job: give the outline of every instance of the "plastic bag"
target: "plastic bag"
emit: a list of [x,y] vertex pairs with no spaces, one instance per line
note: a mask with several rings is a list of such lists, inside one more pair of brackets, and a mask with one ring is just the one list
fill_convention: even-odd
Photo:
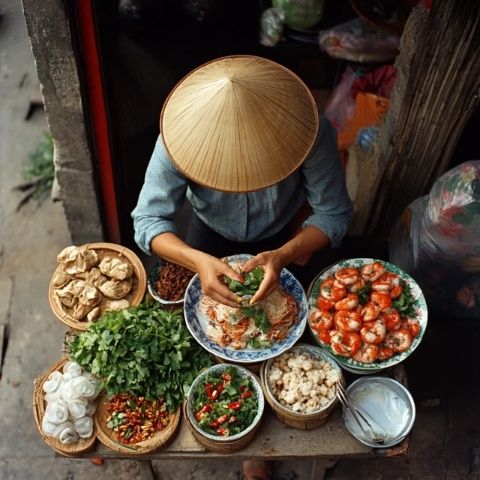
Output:
[[396,57],[398,53],[400,38],[398,34],[388,31],[380,29],[369,23],[361,18],[357,18],[336,26],[329,30],[324,30],[319,32],[319,42],[320,48],[328,53],[331,57],[357,62],[383,62],[388,61]]
[[429,194],[414,201],[407,209],[392,229],[390,237],[390,260],[412,275],[418,282],[423,290],[431,308],[438,313],[460,318],[480,318],[480,161],[471,161],[462,164],[447,172],[436,181]]
[[355,101],[354,92],[352,87],[358,77],[351,68],[347,67],[340,80],[340,81],[331,94],[325,108],[325,115],[336,129],[339,130],[343,129],[348,118],[353,116],[355,105]]

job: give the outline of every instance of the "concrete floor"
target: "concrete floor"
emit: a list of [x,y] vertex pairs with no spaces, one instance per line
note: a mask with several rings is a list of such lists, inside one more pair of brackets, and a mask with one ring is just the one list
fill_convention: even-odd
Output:
[[[31,412],[33,379],[59,358],[65,329],[51,313],[47,299],[47,287],[54,268],[56,254],[70,242],[61,204],[47,200],[40,205],[30,202],[17,213],[16,208],[22,194],[12,191],[12,187],[22,182],[21,172],[26,166],[28,153],[35,148],[47,128],[43,112],[39,109],[27,122],[25,118],[36,83],[36,76],[19,0],[1,0],[0,5],[3,16],[0,20],[0,319],[0,332],[6,332],[5,349],[0,381],[0,431],[3,435],[0,444],[0,480],[23,479],[27,480],[134,479],[241,479],[241,462],[204,462],[182,461],[144,462],[132,460],[107,461],[100,467],[87,460],[57,458],[36,432]],[[382,458],[371,460],[340,460],[324,477],[331,480],[363,479],[368,480],[404,480],[411,479],[434,480],[480,480],[480,383],[477,371],[480,330],[473,322],[449,323],[432,318],[423,343],[406,364],[411,389],[417,404],[417,419],[411,438],[411,446],[407,456],[400,458]],[[288,480],[310,478],[311,462],[284,461],[274,463],[274,478]]]

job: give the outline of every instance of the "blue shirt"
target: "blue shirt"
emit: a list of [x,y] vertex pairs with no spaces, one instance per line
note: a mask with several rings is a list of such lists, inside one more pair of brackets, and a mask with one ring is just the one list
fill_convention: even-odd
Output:
[[191,181],[178,171],[166,152],[161,135],[158,139],[145,175],[145,180],[136,206],[132,213],[136,242],[145,253],[150,254],[150,244],[153,238],[162,233],[169,232],[177,233],[174,221],[186,196],[195,212],[205,224],[225,238],[236,241],[256,241],[273,235],[284,228],[307,199],[313,211],[302,226],[312,225],[320,229],[328,236],[333,247],[338,246],[347,229],[352,213],[352,205],[347,193],[344,174],[338,156],[335,131],[327,120],[322,116],[317,139],[311,153],[298,170],[276,185],[258,191],[246,193],[229,193],[206,188]]

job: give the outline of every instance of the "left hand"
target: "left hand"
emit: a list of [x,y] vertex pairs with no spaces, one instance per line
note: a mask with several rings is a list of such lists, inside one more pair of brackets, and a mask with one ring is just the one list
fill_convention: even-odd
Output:
[[254,258],[247,261],[242,267],[243,270],[247,272],[260,265],[264,269],[265,273],[264,277],[257,291],[250,301],[251,305],[263,300],[277,287],[280,277],[280,273],[284,265],[283,265],[281,257],[279,253],[275,251],[268,251],[257,254]]

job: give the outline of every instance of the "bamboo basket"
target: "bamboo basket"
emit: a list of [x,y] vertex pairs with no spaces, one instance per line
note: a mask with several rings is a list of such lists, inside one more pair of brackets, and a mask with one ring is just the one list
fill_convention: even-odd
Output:
[[166,446],[172,439],[178,428],[180,417],[180,406],[175,413],[170,415],[170,422],[164,430],[156,432],[152,437],[144,441],[129,445],[125,445],[119,442],[115,439],[113,430],[107,427],[106,403],[106,396],[102,396],[98,401],[97,410],[94,417],[94,422],[96,429],[97,437],[101,443],[112,450],[122,454],[131,455],[139,455],[146,454]]
[[219,453],[229,454],[240,450],[244,448],[252,441],[256,434],[261,423],[261,421],[245,436],[231,442],[225,441],[214,441],[200,434],[191,423],[186,411],[187,407],[187,402],[185,402],[183,406],[183,415],[188,427],[196,441],[207,450]]
[[[335,408],[339,400],[335,397],[332,402],[323,409],[310,414],[303,414],[294,412],[281,404],[273,395],[268,384],[267,377],[268,371],[274,359],[271,359],[264,363],[260,373],[261,383],[265,398],[272,409],[277,419],[283,423],[291,427],[302,430],[311,430],[320,427],[326,423],[330,414]],[[315,349],[319,348],[301,344],[292,348],[297,349],[301,349],[306,347]],[[343,375],[341,369],[338,367],[341,376],[340,381],[344,383]],[[330,363],[334,362],[325,357]]]
[[[145,295],[147,280],[146,272],[142,263],[136,254],[127,248],[117,244],[101,242],[102,243],[90,243],[82,246],[95,250],[99,257],[100,262],[106,256],[112,256],[129,261],[133,266],[134,271],[133,276],[133,284],[129,293],[123,298],[129,301],[131,306],[136,306],[141,303]],[[54,290],[53,281],[54,276],[61,268],[60,264],[55,271],[50,282],[48,293],[49,302],[53,312],[59,320],[74,330],[87,330],[89,322],[85,320],[77,320],[70,315],[66,306],[61,303]],[[103,313],[107,299],[103,298],[100,307]]]
[[41,427],[42,421],[45,411],[45,406],[43,388],[44,383],[52,372],[57,370],[61,371],[64,365],[70,359],[66,358],[62,358],[53,365],[39,377],[34,380],[33,399],[33,414],[36,426],[39,433],[45,442],[54,450],[58,453],[65,456],[72,457],[86,452],[92,448],[96,441],[96,429],[95,424],[91,437],[87,439],[81,439],[77,442],[70,444],[64,444],[53,437],[45,435]]

